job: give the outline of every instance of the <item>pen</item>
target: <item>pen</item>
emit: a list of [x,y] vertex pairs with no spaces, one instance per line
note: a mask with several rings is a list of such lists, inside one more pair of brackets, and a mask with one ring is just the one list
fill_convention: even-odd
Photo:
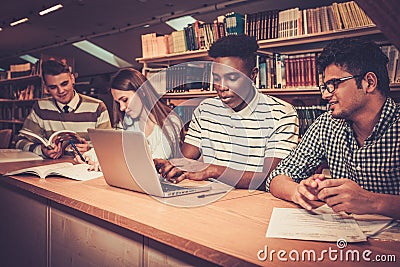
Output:
[[200,198],[204,198],[210,196],[212,196],[220,194],[227,193],[227,191],[222,191],[213,193],[199,195],[196,197]]
[[71,140],[69,140],[70,145],[71,145],[74,150],[78,155],[83,162],[87,163],[87,162],[76,146],[74,142]]

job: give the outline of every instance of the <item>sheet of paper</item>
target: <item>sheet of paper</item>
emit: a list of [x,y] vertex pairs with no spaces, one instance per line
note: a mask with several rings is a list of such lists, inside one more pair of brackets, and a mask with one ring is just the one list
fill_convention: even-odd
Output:
[[[368,237],[374,235],[382,230],[386,227],[392,222],[391,218],[379,215],[375,215],[369,214],[363,215],[347,214],[343,212],[339,213],[342,217],[355,219],[364,234]],[[317,214],[338,214],[333,210],[326,204],[325,204],[313,210],[312,209],[312,213]]]
[[389,221],[357,221],[357,222],[361,229],[364,234],[368,237],[372,236],[378,233],[387,227],[387,226],[391,224],[391,223],[390,219]]
[[349,242],[357,242],[366,241],[366,237],[355,220],[350,218],[344,218],[338,214],[319,214],[321,215],[312,214],[304,209],[286,208],[274,208],[271,217],[266,235],[266,237],[275,238],[297,239],[304,240],[327,241],[336,242],[343,239]]

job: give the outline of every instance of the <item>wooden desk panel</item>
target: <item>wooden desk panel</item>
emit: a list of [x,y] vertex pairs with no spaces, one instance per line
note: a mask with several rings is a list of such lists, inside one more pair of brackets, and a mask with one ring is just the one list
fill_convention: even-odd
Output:
[[[265,234],[273,207],[296,207],[295,205],[275,198],[271,195],[263,192],[255,192],[251,193],[246,190],[234,190],[216,202],[205,206],[193,208],[181,208],[163,204],[147,195],[107,186],[103,178],[83,182],[60,178],[51,178],[41,179],[34,177],[0,177],[0,183],[20,188],[69,208],[89,215],[150,239],[150,247],[163,250],[166,246],[216,264],[227,266],[260,265],[279,266],[283,263],[276,258],[276,252],[273,259],[259,260],[258,255],[259,251],[268,248],[269,252],[282,250],[296,250],[300,251],[314,249],[317,253],[329,248],[337,249],[336,244],[332,243],[277,239],[266,239]],[[375,254],[394,254],[400,261],[400,242],[387,242],[373,240],[358,244],[350,244],[347,248],[362,250],[369,249]],[[323,265],[338,265],[337,261],[324,260]],[[297,266],[299,262],[290,261],[285,263]],[[369,265],[363,261],[356,263],[360,266]],[[13,166],[0,166],[1,171]],[[302,262],[302,264],[311,265],[316,262]],[[349,262],[340,262],[339,265],[345,265]],[[148,259],[143,262],[153,262]]]
[[[216,202],[210,207],[221,212],[223,211],[236,214],[252,221],[256,221],[260,222],[262,226],[257,229],[245,230],[241,233],[236,234],[237,237],[244,239],[243,244],[248,238],[248,244],[250,248],[247,255],[256,259],[257,264],[272,266],[276,264],[279,266],[284,263],[278,260],[277,253],[280,249],[289,253],[292,249],[300,252],[314,250],[318,258],[323,250],[337,250],[340,257],[340,251],[335,242],[314,242],[310,241],[269,238],[265,237],[272,211],[274,207],[287,208],[294,208],[298,207],[296,204],[280,200],[268,193],[264,193],[253,195],[246,198],[241,201],[234,201]],[[343,259],[329,260],[328,254],[324,256],[325,261],[317,263],[326,266],[377,266],[397,266],[400,259],[400,242],[396,241],[384,241],[369,238],[367,242],[355,243],[348,243],[346,248],[341,250],[345,253],[349,250],[356,250],[361,253],[366,250],[372,250],[371,258],[376,255],[396,255],[397,263],[392,262],[380,263],[376,262],[356,261],[345,261],[346,254],[343,254]],[[276,251],[272,255],[263,261],[259,260],[257,256],[260,250],[267,250],[270,254],[272,250]],[[288,260],[285,265],[299,266],[299,262],[292,261]],[[319,261],[309,262],[302,261],[300,265],[312,265]],[[262,259],[266,254],[261,254]],[[284,257],[289,258],[287,253]],[[239,252],[235,249],[235,253]]]

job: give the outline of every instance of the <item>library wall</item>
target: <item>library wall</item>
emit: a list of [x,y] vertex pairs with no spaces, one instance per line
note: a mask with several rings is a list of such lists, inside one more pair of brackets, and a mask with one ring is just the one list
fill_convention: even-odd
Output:
[[[258,40],[259,48],[257,59],[257,66],[260,72],[254,84],[264,93],[278,97],[292,104],[297,108],[301,123],[305,122],[306,126],[301,129],[306,129],[310,123],[310,117],[314,119],[326,108],[326,103],[321,97],[318,87],[322,82],[322,76],[317,72],[316,59],[323,48],[329,41],[340,38],[360,37],[372,39],[381,45],[383,51],[389,58],[388,67],[391,85],[391,96],[399,100],[399,86],[400,78],[399,53],[395,46],[390,44],[386,38],[371,19],[359,6],[355,1],[340,1],[326,5],[301,8],[290,8],[286,9],[274,8],[253,13],[241,13],[233,11],[218,15],[212,22],[204,22],[196,21],[182,30],[160,35],[154,32],[142,35],[142,49],[143,57],[136,59],[144,65],[143,73],[152,77],[161,70],[166,69],[163,77],[166,89],[160,92],[167,101],[174,106],[182,118],[190,118],[191,112],[199,99],[206,97],[215,97],[217,93],[213,89],[209,66],[203,62],[203,75],[196,74],[201,77],[199,85],[193,85],[193,71],[189,65],[195,65],[197,61],[210,60],[207,56],[207,50],[214,41],[229,34],[246,34],[254,37]],[[192,107],[187,103],[192,99]],[[311,117],[310,112],[315,113]]]

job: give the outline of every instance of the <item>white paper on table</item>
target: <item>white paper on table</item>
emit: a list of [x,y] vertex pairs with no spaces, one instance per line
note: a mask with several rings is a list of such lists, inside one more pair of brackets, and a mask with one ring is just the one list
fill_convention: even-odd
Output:
[[271,217],[266,235],[266,237],[275,238],[298,239],[303,240],[326,241],[336,242],[343,239],[347,242],[357,242],[366,241],[366,237],[355,220],[351,218],[345,218],[338,214],[321,214],[319,215],[313,214],[303,209],[289,208],[274,208]]
[[[364,215],[347,214],[343,212],[338,213],[343,217],[350,218],[354,218],[358,224],[364,234],[368,237],[376,234],[384,229],[391,224],[392,220],[391,218],[385,216],[368,214]],[[317,214],[338,214],[330,208],[327,204],[325,204],[313,210],[312,209],[312,213]]]

